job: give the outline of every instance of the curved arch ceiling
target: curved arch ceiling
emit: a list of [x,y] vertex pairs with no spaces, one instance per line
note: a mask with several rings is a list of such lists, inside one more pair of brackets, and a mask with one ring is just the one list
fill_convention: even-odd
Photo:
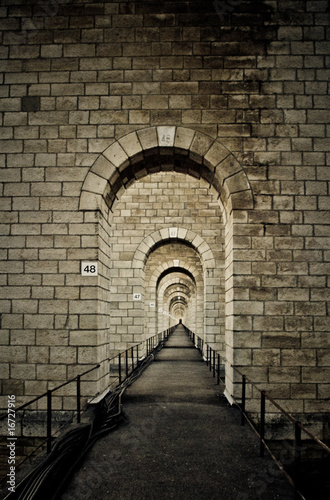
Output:
[[184,268],[180,267],[174,267],[167,269],[161,273],[157,280],[156,288],[158,288],[160,283],[163,278],[173,273],[180,273],[188,276],[193,282],[196,286],[196,281],[193,275],[189,271]]

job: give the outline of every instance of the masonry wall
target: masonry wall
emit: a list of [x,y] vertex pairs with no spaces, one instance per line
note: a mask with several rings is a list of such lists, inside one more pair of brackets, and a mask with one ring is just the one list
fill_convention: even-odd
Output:
[[[79,199],[84,179],[103,151],[129,133],[158,126],[180,126],[220,141],[236,158],[244,172],[253,197],[253,207],[234,204],[245,188],[237,182],[237,176],[227,173],[221,186],[215,187],[226,210],[226,344],[228,363],[242,368],[262,388],[266,388],[288,411],[318,415],[328,412],[330,362],[329,345],[329,154],[328,103],[329,15],[326,1],[308,1],[166,2],[55,2],[3,0],[1,4],[1,140],[0,144],[1,216],[1,372],[4,400],[12,392],[25,401],[97,362],[101,367],[82,388],[86,397],[106,389],[111,324],[109,279],[115,272],[112,259],[108,193],[100,210],[79,209]],[[81,260],[99,260],[100,276],[84,279],[80,275]],[[73,397],[59,395],[55,403],[57,409],[72,408]],[[227,395],[236,394],[236,377],[231,371],[227,380]],[[233,195],[223,200],[224,187],[228,186]],[[215,165],[212,178],[224,170]],[[184,173],[196,176],[196,170],[187,168]],[[196,158],[187,149],[186,158]],[[134,174],[127,176],[134,183]]]

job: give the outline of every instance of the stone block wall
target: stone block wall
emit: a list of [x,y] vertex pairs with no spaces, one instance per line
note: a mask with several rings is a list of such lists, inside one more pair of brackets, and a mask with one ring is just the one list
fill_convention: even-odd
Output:
[[[114,321],[108,310],[112,299],[109,282],[119,276],[112,247],[111,206],[146,176],[172,170],[207,181],[217,193],[225,232],[225,274],[227,385],[226,396],[236,395],[238,378],[232,371],[231,365],[240,367],[290,411],[314,415],[329,412],[330,353],[329,348],[329,147],[328,108],[329,16],[327,1],[193,1],[80,1],[2,0],[0,9],[1,123],[0,157],[1,219],[1,370],[3,401],[13,392],[24,401],[99,362],[102,368],[88,376],[82,390],[86,398],[106,389],[110,336]],[[85,278],[80,275],[81,261],[99,261],[99,276]],[[145,272],[138,257],[134,266],[124,271],[142,284]],[[60,395],[56,400],[56,409],[72,409],[73,396]],[[140,303],[135,316],[140,315],[139,332],[145,316]],[[141,233],[141,242],[136,241],[137,253],[146,244]]]

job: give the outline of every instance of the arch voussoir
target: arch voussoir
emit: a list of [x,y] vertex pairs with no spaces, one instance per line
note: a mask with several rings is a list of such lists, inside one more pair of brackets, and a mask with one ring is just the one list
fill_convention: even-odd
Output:
[[[111,143],[97,159],[86,176],[82,189],[80,204],[80,210],[99,210],[104,208],[104,204],[99,198],[101,197],[110,209],[120,189],[128,187],[131,183],[147,175],[163,171],[174,171],[187,174],[198,179],[202,178],[217,190],[225,208],[230,213],[233,208],[250,209],[253,205],[253,197],[251,187],[245,172],[235,157],[219,140],[194,129],[174,126],[156,126],[132,132]],[[232,196],[242,192],[246,193],[229,201]]]

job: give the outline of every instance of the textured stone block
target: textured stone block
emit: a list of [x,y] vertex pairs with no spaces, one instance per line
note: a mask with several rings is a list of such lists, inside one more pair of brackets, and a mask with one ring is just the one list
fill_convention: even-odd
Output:
[[128,156],[120,145],[119,143],[115,143],[111,146],[103,153],[106,158],[118,168],[123,165],[127,164]]
[[280,365],[280,350],[278,349],[254,349],[253,352],[253,364],[255,365],[276,366]]

